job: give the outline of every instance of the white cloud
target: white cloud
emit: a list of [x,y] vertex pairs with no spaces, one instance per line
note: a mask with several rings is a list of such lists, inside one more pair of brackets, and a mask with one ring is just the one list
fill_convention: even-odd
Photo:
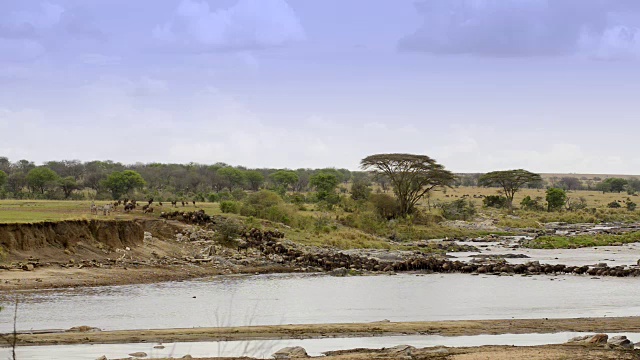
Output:
[[285,0],[240,0],[234,5],[225,9],[212,9],[207,2],[196,0],[183,0],[178,6],[174,18],[163,24],[157,25],[153,32],[154,37],[163,42],[187,48],[206,51],[225,50],[246,50],[282,46],[294,42],[303,40],[305,36],[304,31],[295,13]]
[[45,49],[38,41],[27,39],[0,38],[0,62],[21,62],[34,60],[40,57],[45,53]]
[[399,49],[407,51],[426,52],[436,54],[469,54],[485,56],[533,56],[566,55],[580,53],[599,58],[620,58],[638,55],[638,6],[619,1],[577,0],[550,1],[545,0],[426,0],[416,4],[419,13],[423,18],[423,24],[414,32],[399,41]]
[[94,53],[88,53],[80,55],[80,60],[84,63],[90,65],[103,66],[107,66],[116,65],[120,64],[122,59],[117,56],[110,56],[102,54]]

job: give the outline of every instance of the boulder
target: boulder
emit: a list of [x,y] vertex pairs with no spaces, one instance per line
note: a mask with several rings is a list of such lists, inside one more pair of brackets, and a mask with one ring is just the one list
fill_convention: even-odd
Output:
[[329,274],[332,276],[339,277],[344,277],[348,275],[348,270],[345,268],[343,267],[332,270]]
[[385,349],[384,352],[388,354],[392,354],[397,356],[400,355],[412,356],[412,352],[417,349],[416,348],[412,346],[408,345],[399,345],[394,347]]
[[181,359],[193,359],[193,357],[191,355],[187,354],[188,355],[184,355]]
[[130,356],[138,358],[144,358],[148,356],[147,353],[143,352],[135,352],[128,355]]
[[108,358],[104,355],[102,356],[97,358],[96,360],[108,360]]
[[26,264],[22,266],[22,269],[25,271],[33,271],[34,269],[34,265],[32,264]]
[[608,340],[607,345],[614,348],[634,349],[634,344],[625,336],[614,336]]
[[588,344],[591,345],[601,345],[606,344],[608,339],[608,335],[606,334],[598,334],[594,335],[591,335],[576,337],[569,340],[568,343]]
[[280,350],[273,354],[272,357],[275,359],[284,359],[307,358],[309,357],[305,349],[302,347],[296,346],[298,347],[287,347]]

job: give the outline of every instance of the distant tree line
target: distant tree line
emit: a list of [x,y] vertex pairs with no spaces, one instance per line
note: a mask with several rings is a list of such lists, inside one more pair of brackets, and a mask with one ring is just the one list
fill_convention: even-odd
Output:
[[[27,160],[12,162],[6,157],[0,157],[0,198],[33,199],[117,199],[137,191],[142,196],[155,196],[161,198],[177,198],[205,200],[220,192],[245,191],[256,191],[262,189],[270,189],[280,193],[289,192],[303,192],[317,189],[325,197],[329,197],[329,188],[355,181],[363,181],[368,184],[376,180],[367,172],[353,172],[346,169],[272,169],[268,168],[252,169],[220,163],[209,165],[193,163],[186,164],[138,163],[129,165],[111,161],[98,161],[82,162],[78,160],[49,161],[37,166],[34,162]],[[383,178],[378,184],[383,188],[389,186]]]

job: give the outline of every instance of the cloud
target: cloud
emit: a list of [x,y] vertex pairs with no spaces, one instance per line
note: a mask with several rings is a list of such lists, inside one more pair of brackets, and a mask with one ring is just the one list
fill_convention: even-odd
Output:
[[80,58],[82,62],[89,65],[104,66],[117,65],[121,63],[121,58],[117,56],[111,56],[95,53],[89,53],[85,54],[81,54]]
[[[401,51],[425,52],[435,54],[466,54],[501,57],[548,56],[566,55],[579,53],[600,57],[637,55],[637,31],[639,6],[627,1],[581,0],[429,0],[417,3],[416,7],[423,21],[421,26],[413,33],[400,40],[398,46]],[[631,14],[635,16],[619,16]]]
[[183,0],[176,9],[174,17],[168,22],[156,26],[153,32],[154,37],[161,42],[188,49],[202,51],[236,51],[258,49],[282,46],[305,39],[305,33],[295,13],[285,0],[240,0],[234,5],[225,9],[212,9],[207,2],[196,0]]

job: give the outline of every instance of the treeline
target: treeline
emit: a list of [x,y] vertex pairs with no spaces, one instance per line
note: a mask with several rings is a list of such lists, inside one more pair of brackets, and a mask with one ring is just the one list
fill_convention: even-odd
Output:
[[[581,177],[566,176],[564,177],[553,177],[529,183],[524,187],[538,189],[556,188],[568,191],[585,190],[590,191],[615,192],[617,193],[626,192],[631,196],[640,191],[640,179],[636,178],[631,178],[627,179],[615,177],[606,178],[596,177],[591,178]],[[478,180],[484,174],[458,174],[455,185],[458,186],[470,186],[474,187],[479,185]]]
[[192,163],[184,164],[139,163],[128,165],[111,161],[97,161],[83,162],[76,160],[50,161],[38,166],[33,161],[23,160],[12,162],[6,157],[0,157],[0,198],[33,199],[115,199],[130,195],[155,197],[159,200],[215,200],[217,194],[222,192],[243,191],[255,191],[265,188],[280,192],[305,192],[314,188],[313,177],[322,174],[329,174],[340,184],[361,180],[370,183],[375,180],[382,189],[389,188],[386,179],[374,179],[369,172],[353,172],[346,169],[271,169],[267,168],[253,169],[221,163],[210,165]]

